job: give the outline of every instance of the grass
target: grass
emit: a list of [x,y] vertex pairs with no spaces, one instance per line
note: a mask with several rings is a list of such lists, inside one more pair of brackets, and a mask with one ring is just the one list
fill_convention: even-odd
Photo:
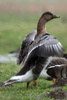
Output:
[[[17,14],[1,13],[0,16],[0,52],[1,54],[5,53],[3,54],[10,52],[8,51],[14,50],[20,47],[22,41],[27,34],[33,30],[36,29],[37,22],[39,18],[39,14],[38,16],[33,14],[34,15],[26,14]],[[56,89],[50,88],[46,88],[53,82],[49,81],[42,79],[38,79],[38,84],[37,88],[34,88],[33,82],[31,82],[30,87],[30,88],[28,91],[26,88],[26,83],[22,83],[14,84],[14,87],[0,87],[0,100],[39,100],[36,97],[41,94],[44,93],[46,93],[50,91]],[[63,19],[67,18],[65,17],[67,16],[61,15],[61,19],[56,19],[47,23],[46,27],[47,27],[48,32],[56,36],[63,45],[66,50],[67,48],[67,25],[66,20],[64,24]],[[2,82],[9,79],[11,76],[15,75],[18,71],[19,70],[20,70],[22,66],[17,67],[17,65],[13,63],[9,63],[11,64],[0,65],[0,82]],[[53,99],[45,98],[43,99],[39,99],[42,100],[55,100]],[[66,90],[67,90],[67,86],[64,86],[63,89]]]

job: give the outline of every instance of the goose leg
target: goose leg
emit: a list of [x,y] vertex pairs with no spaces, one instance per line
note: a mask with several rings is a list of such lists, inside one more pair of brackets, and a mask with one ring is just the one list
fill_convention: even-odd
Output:
[[56,78],[53,78],[53,82],[55,85],[56,81]]
[[27,82],[27,89],[29,89],[30,82]]
[[37,84],[37,80],[34,80],[34,85],[36,88]]

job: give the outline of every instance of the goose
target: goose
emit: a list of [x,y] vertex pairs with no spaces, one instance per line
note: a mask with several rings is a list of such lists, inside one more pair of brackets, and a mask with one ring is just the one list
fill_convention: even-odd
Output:
[[47,68],[47,74],[52,78],[54,83],[56,82],[56,80],[63,78],[67,78],[67,59],[63,58],[56,58],[54,59],[50,62],[50,63]]
[[[53,80],[54,85],[55,83],[58,79],[65,78],[67,78],[67,59],[63,58],[56,58],[52,59],[52,60],[46,68],[45,70],[45,67],[44,67],[39,76],[39,78],[42,78],[48,80]],[[3,83],[5,84],[2,85],[6,85],[6,86],[14,83],[14,80],[12,83],[11,80],[9,80]],[[34,80],[34,85],[36,88],[37,84],[37,80]],[[29,89],[30,83],[31,82],[27,82],[27,89]],[[28,76],[30,71],[28,71],[25,76],[23,76],[24,78],[27,74]],[[24,81],[23,80],[23,82],[24,82]]]
[[[54,56],[58,56],[59,57],[63,56],[64,52],[64,49],[61,43],[52,35],[46,32],[45,24],[49,21],[55,18],[59,18],[60,17],[53,14],[50,12],[46,12],[44,13],[43,13],[38,22],[37,27],[37,33],[33,42],[24,50],[23,55],[24,59],[23,62],[23,66],[21,70],[14,76],[10,78],[10,79],[5,82],[4,81],[4,85],[13,84],[11,83],[20,82],[28,82],[28,83],[33,80],[37,80],[37,79],[40,75],[43,70],[44,67],[45,71],[47,67],[52,60],[53,55]],[[17,63],[19,63],[22,61],[20,60],[18,61],[21,61]]]

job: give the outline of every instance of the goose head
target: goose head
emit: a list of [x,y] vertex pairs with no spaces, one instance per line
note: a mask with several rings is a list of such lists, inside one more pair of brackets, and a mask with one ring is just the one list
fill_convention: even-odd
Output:
[[56,18],[60,18],[60,16],[54,15],[54,14],[50,12],[46,12],[42,14],[41,18],[44,20],[46,20],[47,23],[49,21]]
[[57,16],[50,12],[44,12],[41,16],[38,22],[37,27],[37,35],[40,35],[42,33],[46,33],[47,32],[46,29],[45,24],[49,21],[56,18],[60,18],[60,16]]

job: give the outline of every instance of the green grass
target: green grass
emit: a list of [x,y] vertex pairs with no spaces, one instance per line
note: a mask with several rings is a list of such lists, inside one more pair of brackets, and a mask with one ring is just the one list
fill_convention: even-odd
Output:
[[[0,54],[7,53],[12,50],[16,49],[20,47],[22,41],[27,34],[33,30],[36,29],[37,25],[37,22],[40,16],[38,15],[39,16],[32,14],[34,15],[26,14],[13,14],[4,13],[0,14]],[[44,93],[46,93],[50,91],[56,89],[50,88],[46,88],[53,82],[49,81],[42,79],[38,79],[38,84],[37,88],[34,88],[33,82],[31,82],[30,87],[30,88],[28,91],[26,88],[26,83],[22,83],[14,84],[14,86],[12,87],[0,87],[0,100],[39,100],[36,97],[41,94]],[[63,19],[67,17],[63,15],[61,15],[61,19],[56,19],[47,23],[46,27],[47,27],[48,32],[56,36],[63,45],[66,50],[67,48],[67,23],[62,23]],[[22,66],[18,67],[16,67],[18,66],[12,63],[11,63],[9,64],[0,65],[0,82],[2,82],[9,79],[11,76],[15,75],[18,71],[19,70],[20,70]],[[55,100],[53,99],[45,98],[43,99],[39,99],[42,100]],[[67,90],[67,86],[64,86],[63,89],[66,90]]]
[[[56,88],[49,88],[47,87],[53,83],[50,81],[49,81],[42,79],[38,79],[38,83],[37,88],[35,88],[33,82],[31,82],[29,90],[27,90],[26,85],[26,83],[18,83],[13,85],[13,87],[0,87],[0,99],[3,100],[37,100],[39,99],[35,98],[41,94],[44,94],[53,90],[58,89]],[[20,71],[20,67],[18,67],[14,64],[10,63],[12,64],[0,65],[0,81],[2,82],[9,79],[10,77],[16,74],[19,69]],[[53,100],[55,99],[44,98],[42,99],[39,100]],[[67,90],[67,86],[64,86],[63,89],[66,90]]]

